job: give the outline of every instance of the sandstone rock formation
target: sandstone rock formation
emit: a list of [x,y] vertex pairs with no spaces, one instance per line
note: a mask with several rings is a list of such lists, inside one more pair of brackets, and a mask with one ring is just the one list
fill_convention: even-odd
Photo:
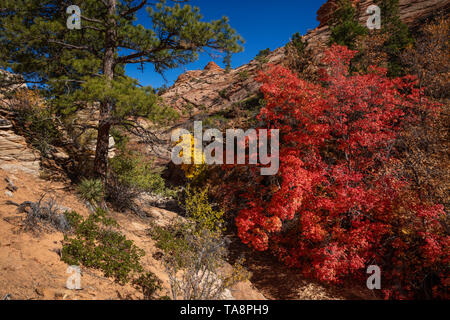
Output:
[[13,172],[22,171],[36,176],[39,175],[40,165],[40,157],[38,152],[27,146],[25,138],[14,133],[12,129],[12,124],[7,120],[3,118],[0,118],[0,168],[8,172]]
[[[437,10],[444,9],[450,5],[450,1],[446,0],[399,0],[399,13],[401,20],[411,26],[421,22],[421,20],[429,16]],[[333,12],[337,7],[338,0],[329,0],[317,11],[317,19],[320,23],[319,28],[328,25]],[[368,14],[366,12],[367,8],[372,4],[376,4],[374,0],[351,0],[354,7],[357,8],[360,21],[364,23],[367,21]]]
[[[253,60],[251,62],[227,73],[213,62],[209,63],[204,70],[195,70],[186,72],[179,77],[173,86],[161,96],[167,104],[179,110],[190,103],[198,111],[209,113],[226,108],[258,93],[260,86],[254,79],[258,72],[262,67],[260,62]],[[308,56],[313,57],[314,60],[319,61],[324,47],[327,43],[330,35],[329,23],[332,12],[336,9],[338,0],[329,0],[319,9],[317,18],[320,24],[317,28],[308,32],[302,39],[307,42],[306,51]],[[438,10],[448,9],[450,5],[450,0],[400,0],[399,5],[400,18],[410,26],[415,26]],[[351,0],[357,10],[360,22],[365,25],[368,19],[367,8],[374,3],[374,0]],[[268,63],[275,64],[287,64],[284,47],[275,50],[267,56]],[[308,68],[314,68],[313,62]]]
[[3,98],[4,94],[9,91],[14,90],[25,88],[27,87],[25,83],[24,84],[24,79],[20,76],[6,71],[4,70],[0,70],[0,99]]
[[[191,104],[198,110],[209,112],[216,111],[230,105],[241,101],[258,92],[260,86],[254,79],[261,67],[261,63],[253,59],[251,62],[227,73],[215,63],[211,62],[202,70],[196,70],[188,71],[180,76],[172,87],[165,92],[162,97],[167,104],[181,111],[186,105]],[[284,51],[282,47],[268,55],[268,63],[277,64],[282,62],[284,57]]]

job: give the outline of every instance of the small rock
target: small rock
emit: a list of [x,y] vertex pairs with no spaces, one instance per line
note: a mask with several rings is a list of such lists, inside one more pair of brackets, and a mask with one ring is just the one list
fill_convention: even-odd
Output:
[[44,294],[43,289],[39,288],[35,288],[35,291],[38,295],[43,296],[44,296]]
[[73,210],[72,208],[63,206],[62,205],[58,205],[57,208],[60,212],[72,212]]
[[11,300],[11,294],[7,294],[1,299],[4,300]]
[[7,186],[6,187],[9,191],[14,192],[16,192],[18,189],[18,187],[16,187],[9,177],[5,177],[5,181],[7,182]]
[[12,192],[8,190],[5,190],[5,195],[11,198],[15,197],[14,196]]

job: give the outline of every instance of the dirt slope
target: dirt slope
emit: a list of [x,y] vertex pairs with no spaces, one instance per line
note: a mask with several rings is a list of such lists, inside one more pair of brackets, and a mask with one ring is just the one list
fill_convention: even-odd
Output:
[[[66,208],[72,209],[85,216],[89,214],[86,208],[69,185],[46,181],[22,172],[12,174],[0,169],[0,298],[4,298],[7,294],[10,299],[142,299],[142,294],[132,287],[119,285],[94,270],[82,269],[81,290],[75,291],[66,288],[67,272],[68,265],[60,260],[59,252],[62,246],[63,234],[59,232],[43,232],[36,234],[22,230],[22,221],[25,214],[16,213],[17,206],[7,204],[8,200],[19,204],[25,201],[37,201],[43,193],[54,196]],[[112,216],[119,222],[122,232],[130,239],[135,241],[136,245],[145,250],[146,254],[142,260],[144,267],[153,272],[164,281],[165,290],[160,295],[168,295],[168,278],[161,263],[152,257],[157,250],[152,239],[147,234],[150,218],[142,219],[132,215],[119,214],[112,212]],[[264,299],[264,296],[252,287],[251,283],[247,281],[236,286],[232,292],[234,299]],[[158,220],[170,219],[176,214],[160,209],[151,207],[146,210]],[[5,177],[9,177],[19,189],[12,196],[6,189]]]

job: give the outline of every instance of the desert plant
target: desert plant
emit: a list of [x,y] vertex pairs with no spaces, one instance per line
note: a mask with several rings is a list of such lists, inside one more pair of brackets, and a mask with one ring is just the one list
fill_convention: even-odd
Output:
[[102,181],[99,179],[83,179],[78,186],[78,192],[81,198],[86,201],[91,205],[95,207],[103,200],[104,194],[104,187]]
[[135,202],[136,199],[142,192],[135,187],[122,182],[115,174],[110,174],[108,178],[107,183],[105,188],[106,200],[112,207],[115,211],[124,212],[130,210],[136,214],[141,215],[142,213],[139,206]]
[[200,189],[196,189],[188,185],[185,191],[184,209],[187,217],[195,221],[196,223],[195,229],[198,231],[204,230],[204,229],[219,233],[223,231],[224,219],[223,221],[224,210],[215,210],[208,200],[208,189],[206,188],[202,190]]
[[193,114],[195,107],[192,103],[187,103],[187,104],[183,106],[182,113],[184,115],[188,115],[190,117],[194,116],[193,115]]
[[300,56],[304,53],[305,47],[306,46],[304,41],[303,40],[303,39],[299,32],[298,32],[293,35],[290,43],[296,50],[298,55]]
[[125,185],[133,187],[144,192],[151,192],[157,194],[163,194],[167,191],[165,187],[165,183],[161,176],[159,171],[153,166],[153,162],[134,152],[129,150],[122,150],[117,156],[110,160],[112,173],[116,176],[119,182]]
[[147,159],[143,156],[134,151],[127,149],[126,144],[126,140],[118,146],[118,155],[110,160],[110,170],[105,187],[106,199],[113,207],[116,210],[123,212],[129,210],[141,215],[141,210],[135,203],[135,199],[142,193],[149,193],[160,196],[168,197],[172,197],[176,195],[176,191],[171,190],[166,187],[164,179],[161,176],[161,170],[154,167],[152,161]]
[[399,14],[399,0],[376,0],[377,5],[381,8],[382,20],[382,32],[385,36],[386,41],[383,46],[383,51],[388,55],[388,75],[392,77],[405,75],[407,69],[402,61],[401,57],[405,49],[409,48],[413,45],[415,41],[411,34],[407,25],[401,21]]
[[155,273],[149,272],[145,272],[147,273],[142,273],[137,279],[133,280],[133,284],[137,289],[141,290],[142,293],[145,300],[151,300],[155,298],[155,293],[162,289],[162,284],[160,279],[156,277]]
[[108,214],[103,210],[99,208],[86,219],[75,212],[69,212],[65,214],[73,229],[73,236],[65,235],[62,253],[62,260],[68,264],[73,265],[78,265],[101,270],[106,277],[112,277],[119,283],[124,284],[143,272],[143,268],[140,262],[141,257],[145,255],[144,251],[136,246],[133,241],[127,239],[124,235],[117,231],[118,225],[116,221],[108,216]]
[[224,99],[227,99],[228,97],[228,93],[226,88],[219,91],[219,96]]

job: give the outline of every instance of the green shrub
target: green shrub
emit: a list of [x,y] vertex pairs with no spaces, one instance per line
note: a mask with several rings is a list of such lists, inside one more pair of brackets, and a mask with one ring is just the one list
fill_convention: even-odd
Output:
[[227,90],[226,88],[224,89],[219,91],[219,96],[224,99],[227,99],[228,93],[227,94]]
[[139,277],[133,281],[133,285],[142,292],[143,295],[145,300],[150,300],[154,298],[156,292],[162,289],[162,285],[161,280],[156,277],[156,275],[151,272],[146,272],[148,273],[144,273]]
[[102,181],[99,179],[83,179],[78,186],[78,192],[81,198],[86,201],[90,203],[91,205],[96,206],[103,200],[104,194],[104,187]]
[[248,79],[249,77],[248,71],[246,70],[244,70],[238,73],[238,74],[240,81],[244,81]]
[[112,205],[115,210],[122,212],[130,210],[141,216],[142,210],[135,204],[135,200],[142,192],[147,192],[166,197],[172,197],[176,196],[177,192],[166,188],[164,179],[161,176],[161,169],[155,169],[152,162],[136,152],[126,149],[126,141],[120,147],[119,151],[117,156],[110,160],[110,170],[106,185],[106,200]]
[[255,60],[262,64],[269,62],[267,57],[271,52],[270,48],[268,48],[263,50],[262,50],[256,55]]
[[152,192],[158,194],[165,194],[166,190],[164,181],[159,172],[154,169],[152,162],[147,160],[142,156],[130,151],[122,151],[119,155],[110,160],[110,166],[112,171],[118,178],[119,182],[129,187],[135,188],[141,191]]
[[195,109],[195,107],[192,103],[188,103],[183,107],[182,112],[182,114],[186,116],[187,115],[191,117],[192,117],[194,109]]
[[189,228],[190,224],[185,224],[180,220],[176,220],[171,223],[168,227],[162,227],[154,224],[150,230],[150,235],[156,242],[156,247],[161,250],[170,257],[171,263],[174,263],[181,268],[185,267],[184,258],[183,258],[186,253],[192,251],[186,238],[186,236],[189,232]]
[[78,265],[101,270],[106,277],[113,277],[118,283],[125,284],[135,275],[144,272],[140,260],[144,255],[144,251],[136,246],[133,241],[129,240],[119,232],[114,229],[118,227],[117,221],[107,216],[106,212],[98,208],[95,213],[91,214],[86,220],[75,212],[66,213],[67,218],[73,228],[73,238],[65,234],[62,252],[62,260],[70,265]]

